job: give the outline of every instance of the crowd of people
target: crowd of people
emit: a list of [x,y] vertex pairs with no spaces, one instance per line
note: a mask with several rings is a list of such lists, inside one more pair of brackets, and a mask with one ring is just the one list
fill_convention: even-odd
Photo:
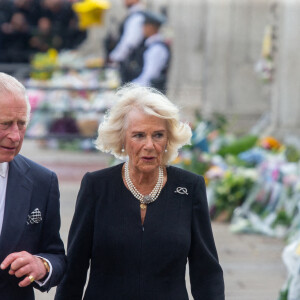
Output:
[[0,0],[0,62],[5,63],[28,63],[33,54],[37,52],[45,52],[50,48],[54,48],[58,50],[65,49],[70,49],[74,48],[82,42],[86,36],[86,32],[78,29],[78,22],[77,17],[72,9],[70,1],[56,0]]
[[[72,7],[72,3],[77,1],[57,0],[0,0],[0,63],[28,63],[36,52],[46,52],[49,48],[54,48],[59,51],[63,49],[74,49],[86,38],[86,31],[79,30],[77,16]],[[167,84],[167,79],[171,56],[170,45],[160,32],[161,26],[168,20],[164,14],[148,11],[141,0],[124,0],[124,4],[127,9],[127,16],[120,25],[119,36],[115,37],[108,36],[103,42],[106,53],[106,61],[108,65],[112,65],[119,67],[122,84],[132,82],[144,86],[152,86],[165,93]]]

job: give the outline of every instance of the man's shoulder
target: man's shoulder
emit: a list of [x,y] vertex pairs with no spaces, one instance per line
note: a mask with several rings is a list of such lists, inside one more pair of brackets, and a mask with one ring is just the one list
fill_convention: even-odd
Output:
[[133,11],[129,13],[125,20],[125,22],[131,23],[132,22],[139,22],[143,23],[145,19],[144,11],[142,10],[135,10],[137,11]]
[[20,154],[19,154],[14,158],[13,163],[15,163],[20,169],[24,170],[29,169],[35,172],[37,172],[41,174],[47,174],[49,175],[53,173],[54,172],[36,162]]
[[139,3],[137,3],[133,5],[128,9],[128,13],[129,15],[133,14],[138,13],[144,16],[144,13],[146,9],[144,5],[145,4]]
[[170,42],[164,38],[162,37],[163,38],[152,39],[154,40],[149,40],[148,44],[146,39],[146,44],[149,48],[153,48],[156,47],[165,49],[169,52],[171,51]]

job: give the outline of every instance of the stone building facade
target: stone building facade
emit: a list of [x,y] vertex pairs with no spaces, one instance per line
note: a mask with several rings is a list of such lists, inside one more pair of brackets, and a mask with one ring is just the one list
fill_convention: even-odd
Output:
[[[204,117],[209,117],[212,113],[217,112],[225,114],[229,121],[231,129],[238,133],[248,132],[260,119],[264,118],[265,122],[260,132],[270,133],[281,136],[287,132],[293,134],[299,132],[300,119],[298,115],[300,111],[300,86],[297,79],[299,72],[300,40],[298,36],[300,5],[300,1],[296,0],[188,0],[184,1],[174,0],[145,0],[148,8],[158,11],[164,6],[168,12],[168,23],[164,30],[165,34],[172,40],[172,63],[169,82],[168,96],[179,105],[185,118],[192,121],[196,110],[201,111]],[[261,75],[255,70],[262,57],[262,50],[266,28],[272,26],[272,80],[266,82],[261,79]],[[112,8],[107,14],[106,30],[124,16],[125,12],[122,0],[111,0]]]

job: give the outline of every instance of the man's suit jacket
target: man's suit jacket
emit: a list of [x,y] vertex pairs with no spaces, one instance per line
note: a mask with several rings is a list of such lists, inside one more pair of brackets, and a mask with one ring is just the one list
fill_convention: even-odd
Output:
[[[18,283],[22,280],[8,274],[9,267],[5,270],[0,270],[0,300],[30,300],[34,299],[33,286],[42,291],[47,291],[52,287],[58,284],[63,275],[66,265],[64,246],[59,234],[60,224],[59,201],[59,192],[56,174],[18,154],[9,164],[9,169],[5,205],[3,224],[0,240],[0,263],[4,260],[6,256],[13,252],[26,251],[32,254],[46,258],[51,262],[53,269],[51,277],[47,283],[41,287],[36,283],[24,288],[19,288]],[[42,220],[38,223],[30,224],[28,217],[37,207],[41,213]]]
[[141,224],[140,203],[124,185],[121,172],[122,164],[110,168],[86,174],[82,182],[69,235],[68,246],[68,264],[66,274],[57,289],[55,300],[81,300],[87,276],[87,270],[90,265],[89,281],[83,300],[188,300],[188,296],[185,283],[185,274],[186,264],[188,258],[192,293],[195,300],[224,300],[224,284],[222,268],[219,263],[212,233],[206,197],[205,185],[203,177],[174,167],[167,167],[167,182],[156,201],[148,205],[144,225]]

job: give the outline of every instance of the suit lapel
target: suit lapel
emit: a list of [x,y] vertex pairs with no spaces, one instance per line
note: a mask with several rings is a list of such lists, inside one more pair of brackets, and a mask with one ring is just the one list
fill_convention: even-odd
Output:
[[8,254],[13,251],[19,240],[26,225],[27,217],[29,211],[32,188],[32,181],[26,176],[30,168],[26,162],[18,155],[9,165],[8,181],[7,186],[4,215],[2,232],[0,239],[0,250]]

